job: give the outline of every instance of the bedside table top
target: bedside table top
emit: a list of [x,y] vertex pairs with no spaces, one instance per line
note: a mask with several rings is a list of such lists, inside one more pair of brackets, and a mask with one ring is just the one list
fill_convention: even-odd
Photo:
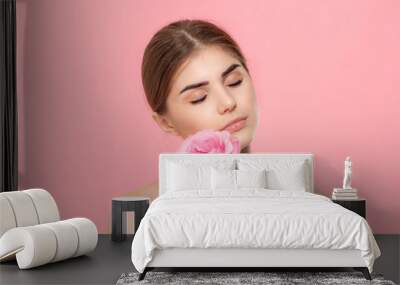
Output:
[[114,201],[143,201],[150,200],[150,198],[146,197],[129,196],[122,196],[120,197],[115,197],[111,199]]
[[332,201],[347,201],[345,202],[352,201],[366,201],[366,199],[364,198],[350,199],[333,199],[331,198]]

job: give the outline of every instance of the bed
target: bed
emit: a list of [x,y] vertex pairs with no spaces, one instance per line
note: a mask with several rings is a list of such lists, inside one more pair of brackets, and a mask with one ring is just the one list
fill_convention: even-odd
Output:
[[243,271],[247,268],[294,267],[350,267],[362,271],[366,279],[371,279],[370,274],[373,269],[374,260],[380,256],[380,252],[367,221],[360,216],[334,203],[328,198],[314,192],[313,165],[313,154],[306,153],[208,154],[162,153],[159,157],[159,197],[153,201],[139,226],[132,242],[131,256],[133,264],[140,274],[139,280],[143,279],[148,271],[155,268],[212,267],[236,268]]

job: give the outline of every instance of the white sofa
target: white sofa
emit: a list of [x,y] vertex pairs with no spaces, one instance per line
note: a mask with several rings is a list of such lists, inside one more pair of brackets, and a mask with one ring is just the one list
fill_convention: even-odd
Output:
[[0,262],[16,259],[20,269],[26,269],[83,255],[95,249],[98,239],[98,233],[95,224],[90,220],[86,218],[74,218],[61,221],[57,205],[55,201],[49,192],[43,189],[27,189],[29,190],[5,192],[0,193]]

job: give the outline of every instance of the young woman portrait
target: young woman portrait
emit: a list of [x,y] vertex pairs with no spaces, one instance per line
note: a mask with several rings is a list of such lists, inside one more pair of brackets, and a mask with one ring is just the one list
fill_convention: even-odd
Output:
[[179,136],[184,139],[202,130],[227,131],[240,141],[240,152],[245,153],[250,152],[250,145],[258,124],[258,117],[256,95],[246,60],[239,46],[229,34],[214,24],[203,20],[181,20],[169,24],[158,31],[151,39],[145,49],[142,64],[142,81],[147,101],[152,111],[152,117],[161,129],[169,134]]
[[[160,29],[151,39],[145,49],[142,64],[142,81],[147,101],[152,111],[152,117],[162,131],[185,139],[203,130],[227,131],[240,141],[240,153],[249,153],[251,142],[258,124],[258,114],[255,91],[245,57],[236,42],[224,30],[209,22],[201,20],[182,20],[171,23]],[[158,181],[135,189],[131,194],[156,195],[158,187]]]

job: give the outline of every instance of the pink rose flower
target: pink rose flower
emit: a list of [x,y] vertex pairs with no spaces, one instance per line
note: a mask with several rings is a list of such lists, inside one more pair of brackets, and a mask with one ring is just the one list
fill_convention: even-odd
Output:
[[191,153],[240,153],[240,142],[238,138],[232,136],[230,132],[226,131],[203,130],[198,132],[193,135],[186,138],[183,142],[178,152]]

